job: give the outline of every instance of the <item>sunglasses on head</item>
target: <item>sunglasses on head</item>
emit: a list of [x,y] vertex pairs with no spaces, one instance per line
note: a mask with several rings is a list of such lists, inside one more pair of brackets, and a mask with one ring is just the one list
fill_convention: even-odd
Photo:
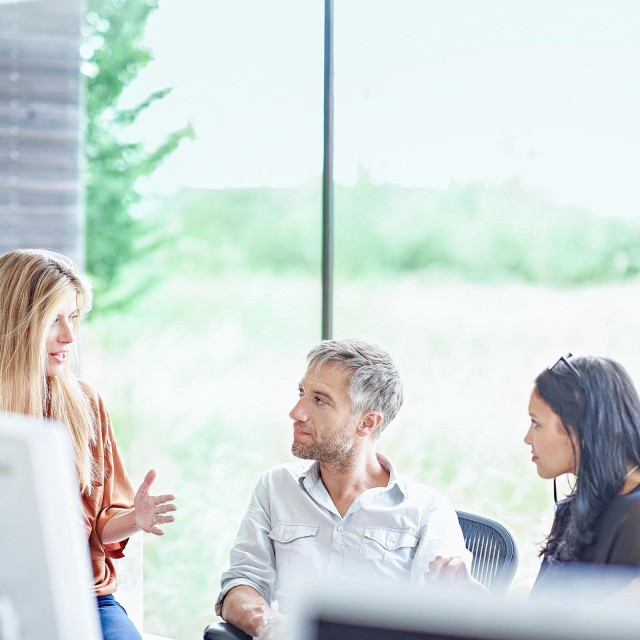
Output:
[[561,361],[580,379],[581,375],[574,365],[569,360],[573,357],[571,352],[569,352],[564,355],[562,355],[552,364],[548,368],[549,371],[552,371]]

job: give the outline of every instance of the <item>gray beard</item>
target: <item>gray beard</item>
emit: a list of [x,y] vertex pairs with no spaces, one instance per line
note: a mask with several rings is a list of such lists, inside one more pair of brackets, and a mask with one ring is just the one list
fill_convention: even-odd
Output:
[[291,448],[293,455],[301,459],[314,460],[333,466],[339,471],[347,471],[353,468],[354,462],[354,455],[353,444],[347,440],[336,440],[318,443],[305,444],[294,442]]

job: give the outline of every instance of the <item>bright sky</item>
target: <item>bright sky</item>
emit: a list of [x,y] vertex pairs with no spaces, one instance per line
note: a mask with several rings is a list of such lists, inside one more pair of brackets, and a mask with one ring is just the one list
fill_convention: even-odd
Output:
[[[587,206],[603,215],[640,216],[639,168],[640,140],[640,3],[633,0],[350,0],[335,0],[335,178],[342,183],[353,183],[361,165],[376,181],[445,188],[453,182],[485,181],[495,185],[513,178],[562,202]],[[199,140],[185,144],[159,175],[161,184],[213,187],[256,185],[289,186],[318,178],[322,168],[323,2],[316,0],[164,0],[149,25],[148,39],[156,58],[130,95],[136,98],[157,87],[174,86],[174,93],[141,124],[141,134],[151,140],[191,119]]]

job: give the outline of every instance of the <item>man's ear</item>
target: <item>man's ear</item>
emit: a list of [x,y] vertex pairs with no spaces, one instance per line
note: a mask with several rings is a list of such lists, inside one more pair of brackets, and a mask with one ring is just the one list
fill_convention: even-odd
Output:
[[383,418],[381,414],[377,412],[370,411],[363,414],[357,430],[359,436],[365,437],[374,433],[379,427]]

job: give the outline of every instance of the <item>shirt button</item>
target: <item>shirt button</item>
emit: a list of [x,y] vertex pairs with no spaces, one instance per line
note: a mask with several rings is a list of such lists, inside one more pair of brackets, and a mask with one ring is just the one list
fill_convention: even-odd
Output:
[[344,528],[341,524],[340,526],[337,527],[338,532],[343,532]]

